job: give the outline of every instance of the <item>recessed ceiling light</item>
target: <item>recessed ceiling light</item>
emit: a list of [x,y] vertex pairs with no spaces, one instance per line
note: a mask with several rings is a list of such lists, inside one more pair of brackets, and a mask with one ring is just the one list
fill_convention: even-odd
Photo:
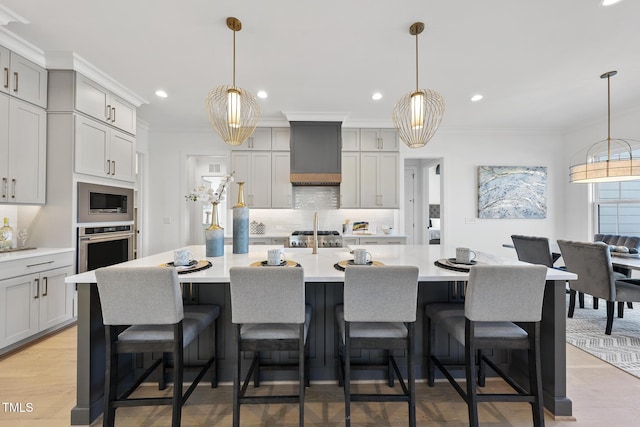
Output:
[[382,95],[380,92],[376,92],[372,94],[371,98],[374,100],[378,100],[382,99],[383,96]]
[[155,93],[156,96],[163,98],[167,98],[168,96],[168,94],[163,90],[157,90]]
[[610,6],[618,3],[623,0],[601,0],[601,5],[604,7]]
[[267,92],[262,90],[257,92],[257,97],[264,99],[266,99],[268,96],[268,94],[266,93]]
[[473,102],[477,102],[483,99],[483,95],[479,94],[475,94],[469,99]]

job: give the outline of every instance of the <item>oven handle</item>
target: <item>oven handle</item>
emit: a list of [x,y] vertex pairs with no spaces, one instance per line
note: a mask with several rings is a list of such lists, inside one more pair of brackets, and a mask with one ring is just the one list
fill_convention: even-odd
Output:
[[132,232],[125,233],[106,233],[101,235],[83,236],[80,237],[80,241],[91,242],[117,240],[124,238],[132,238],[135,234]]

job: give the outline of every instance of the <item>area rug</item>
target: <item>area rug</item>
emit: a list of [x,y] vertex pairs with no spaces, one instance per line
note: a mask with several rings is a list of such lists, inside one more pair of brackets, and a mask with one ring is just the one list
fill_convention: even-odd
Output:
[[633,310],[625,307],[623,319],[617,318],[617,306],[611,335],[605,335],[606,317],[606,303],[601,299],[598,310],[593,310],[590,296],[585,296],[585,308],[581,309],[576,306],[573,318],[567,318],[566,341],[574,346],[591,354],[635,376],[640,378],[640,303],[635,303]]

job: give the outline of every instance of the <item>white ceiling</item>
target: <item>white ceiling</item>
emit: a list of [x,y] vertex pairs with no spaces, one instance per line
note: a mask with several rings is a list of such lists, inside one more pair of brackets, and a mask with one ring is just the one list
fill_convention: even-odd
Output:
[[[627,0],[612,7],[602,8],[599,0],[322,0],[111,0],[105,1],[69,0],[0,0],[1,4],[25,18],[30,24],[13,22],[3,27],[46,52],[73,51],[149,102],[139,108],[139,117],[154,129],[208,127],[204,101],[209,89],[232,82],[232,33],[224,23],[229,15],[241,19],[244,28],[237,35],[237,85],[254,93],[266,89],[269,99],[259,100],[263,124],[286,119],[282,112],[344,112],[349,114],[344,126],[389,125],[394,101],[415,88],[415,39],[407,30],[414,21],[422,21],[427,26],[419,39],[419,87],[438,90],[445,98],[446,110],[441,129],[532,129],[569,130],[589,121],[606,117],[606,81],[598,77],[608,70],[618,70],[618,75],[611,80],[613,114],[638,106],[640,87],[640,0]],[[482,92],[485,100],[471,104],[469,97]],[[161,87],[170,95],[162,100],[153,94]],[[369,98],[377,90],[385,96],[376,103]]]

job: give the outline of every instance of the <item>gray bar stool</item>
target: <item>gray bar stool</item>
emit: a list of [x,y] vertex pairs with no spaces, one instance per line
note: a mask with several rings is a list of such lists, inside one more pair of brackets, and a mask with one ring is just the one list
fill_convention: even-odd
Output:
[[[527,402],[531,404],[534,426],[544,426],[544,418],[540,363],[540,323],[547,268],[540,265],[511,266],[507,265],[480,265],[471,267],[463,311],[441,304],[426,305],[427,329],[433,331],[433,325],[446,331],[451,337],[464,346],[465,360],[463,365],[446,364],[433,354],[433,345],[428,346],[429,363],[435,364],[468,405],[469,421],[470,426],[479,426],[477,402]],[[529,377],[528,392],[481,352],[485,349],[503,349],[526,350]],[[476,388],[476,364],[479,387],[484,383],[485,363],[503,378],[517,393],[507,394],[478,394]],[[456,381],[448,369],[464,367],[466,374],[466,392]],[[434,386],[433,371],[430,364],[429,373],[429,386]],[[434,339],[432,332],[428,340]]]
[[[350,402],[408,402],[408,426],[416,426],[414,358],[415,354],[414,325],[416,320],[418,273],[418,268],[413,266],[347,266],[345,271],[344,292],[344,304],[336,306],[336,319],[340,336],[339,343],[340,362],[345,399],[345,425],[350,427]],[[388,369],[389,385],[393,385],[393,372],[397,375],[403,393],[357,394],[351,392],[352,351],[360,349],[385,349],[389,361],[384,367],[392,366],[393,370]],[[393,355],[394,350],[406,351],[407,377],[405,381]],[[378,370],[381,365],[376,365],[371,367]],[[359,364],[358,368],[367,368]]]
[[[299,403],[299,425],[304,426],[304,408],[305,386],[309,383],[308,366],[308,334],[311,317],[311,307],[305,304],[305,290],[303,267],[279,267],[230,267],[230,281],[231,303],[235,357],[233,396],[233,427],[240,427],[240,406],[244,404]],[[297,395],[246,396],[247,387],[252,375],[260,368],[260,351],[298,352],[298,364],[299,389]],[[252,363],[242,383],[240,383],[242,370],[242,352],[253,351]],[[291,366],[272,365],[268,368],[291,368]],[[256,374],[256,386],[260,382]]]
[[[217,368],[215,338],[216,320],[220,314],[220,307],[215,305],[183,306],[180,284],[175,269],[162,267],[141,267],[137,268],[109,267],[99,269],[95,272],[105,328],[106,357],[105,370],[105,397],[103,423],[105,427],[114,427],[116,408],[153,405],[172,405],[172,427],[180,427],[182,407],[206,373],[211,367],[211,387],[217,386]],[[212,331],[213,353],[208,361],[201,366],[193,382],[183,394],[183,349],[208,327]],[[124,353],[140,353],[161,352],[161,356],[155,359],[149,368],[139,376],[127,390],[118,395],[118,355]],[[129,397],[158,366],[162,366],[161,379],[161,389],[164,384],[164,371],[165,353],[173,353],[173,397],[133,398]]]

